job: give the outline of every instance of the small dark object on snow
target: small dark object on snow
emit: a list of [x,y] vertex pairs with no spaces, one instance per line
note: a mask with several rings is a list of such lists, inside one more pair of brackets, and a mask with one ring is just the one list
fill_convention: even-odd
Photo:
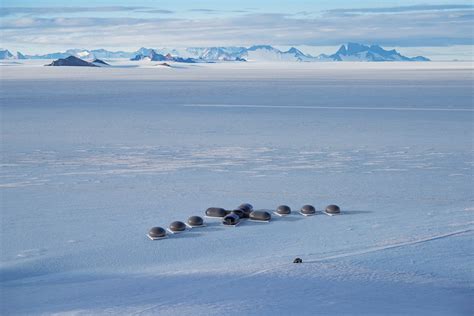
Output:
[[206,216],[211,217],[225,217],[227,214],[225,209],[216,207],[211,207],[207,209],[205,213],[206,213]]
[[293,262],[294,263],[302,263],[302,259],[300,258],[295,258]]
[[190,226],[194,227],[203,226],[204,224],[203,218],[202,218],[198,216],[193,216],[189,217],[187,222]]
[[328,205],[325,210],[326,213],[331,214],[339,214],[340,212],[340,207],[336,205]]

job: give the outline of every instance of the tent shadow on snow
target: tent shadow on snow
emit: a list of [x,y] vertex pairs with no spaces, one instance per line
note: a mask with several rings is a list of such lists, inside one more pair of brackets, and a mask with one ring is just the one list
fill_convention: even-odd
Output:
[[368,214],[373,213],[373,211],[361,210],[341,210],[341,213],[338,215],[344,215],[342,216],[351,215],[355,215]]
[[136,65],[110,65],[114,68],[137,68],[140,66]]
[[186,231],[181,233],[175,234],[171,234],[172,238],[194,238],[202,236],[204,236],[204,232],[197,232],[193,230],[188,230]]
[[304,217],[300,216],[300,214],[292,214],[285,216],[280,216],[273,214],[272,215],[272,221],[285,221],[292,222],[302,220],[304,220]]
[[220,231],[226,228],[222,226],[222,220],[220,219],[213,221],[207,219],[205,223],[206,226],[201,228],[192,228],[195,230],[201,230],[204,232]]

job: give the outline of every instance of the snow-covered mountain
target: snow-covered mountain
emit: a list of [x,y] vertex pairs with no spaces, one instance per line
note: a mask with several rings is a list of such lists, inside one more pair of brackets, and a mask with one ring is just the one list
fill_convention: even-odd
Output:
[[55,59],[66,58],[70,56],[73,56],[84,59],[109,59],[124,58],[128,58],[132,57],[135,53],[130,52],[118,51],[110,51],[103,49],[88,50],[86,49],[70,49],[64,52],[59,52],[41,55],[28,55],[24,57],[31,59]]
[[312,61],[312,57],[303,53],[297,49],[293,47],[286,51],[282,51],[271,46],[267,45],[258,45],[248,48],[242,57],[249,61],[264,61],[269,62],[292,61],[292,62],[299,61]]
[[372,62],[377,61],[429,61],[429,59],[422,56],[418,56],[412,58],[404,56],[397,52],[395,49],[391,50],[386,50],[379,46],[375,45],[368,46],[356,43],[349,43],[346,45],[342,45],[337,52],[329,56],[325,55],[321,55],[319,56],[321,60],[340,61],[368,61]]
[[264,61],[268,62],[291,61],[312,61],[314,57],[307,55],[293,47],[287,51],[282,51],[269,45],[255,45],[248,48],[235,46],[227,47],[197,47],[187,48],[186,52],[190,54],[194,58],[207,61]]
[[103,49],[97,49],[95,50],[91,50],[89,54],[92,55],[87,58],[102,59],[108,59],[125,58],[129,58],[134,54],[130,52],[118,51],[110,51]]
[[0,50],[0,59],[4,60],[7,59],[15,59],[13,54],[8,50]]
[[16,55],[12,54],[9,50],[6,50],[0,49],[0,60],[20,59],[26,59],[24,55],[18,51]]
[[245,47],[236,47],[230,46],[232,47],[192,47],[186,49],[186,53],[195,58],[204,60],[209,61],[243,61],[242,55],[245,53],[246,49]]
[[156,61],[170,61],[188,63],[194,63],[197,61],[191,58],[185,58],[177,56],[173,56],[169,53],[165,55],[158,53],[153,49],[144,48],[140,48],[137,52],[130,60],[135,61],[141,60]]

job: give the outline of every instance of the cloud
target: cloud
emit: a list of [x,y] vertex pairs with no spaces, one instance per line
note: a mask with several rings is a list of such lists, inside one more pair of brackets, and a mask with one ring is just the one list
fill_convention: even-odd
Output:
[[[148,22],[150,20],[144,19],[120,18],[93,18],[89,17],[67,18],[44,18],[22,17],[21,18],[2,21],[1,25],[4,30],[13,29],[30,29],[34,28],[39,30],[44,29],[45,31],[50,28],[60,30],[69,29],[72,33],[77,27],[82,29],[88,27],[92,28],[99,27],[105,27],[109,25],[125,25],[130,26]],[[74,37],[74,34],[70,35]]]
[[196,9],[190,9],[187,11],[194,12],[203,12],[208,13],[212,12],[216,12],[219,10],[208,9],[202,8],[198,8]]
[[324,11],[330,13],[342,14],[347,13],[394,13],[403,12],[426,11],[432,11],[455,10],[470,10],[474,9],[474,5],[454,4],[450,5],[417,5],[407,6],[387,7],[365,8],[359,8],[335,9]]
[[11,15],[19,15],[23,14],[38,16],[38,15],[51,14],[77,13],[84,12],[124,12],[137,10],[150,9],[146,7],[130,6],[108,6],[106,7],[0,7],[0,16],[4,17]]
[[197,8],[193,9],[186,10],[189,12],[194,12],[208,14],[227,13],[248,13],[252,11],[253,10],[248,9],[230,10],[219,10],[203,8]]
[[87,48],[134,49],[143,46],[157,47],[168,46],[182,47],[187,46],[250,45],[257,43],[266,43],[274,45],[304,45],[331,46],[352,41],[390,46],[428,46],[473,45],[473,31],[472,20],[474,9],[453,9],[447,10],[417,10],[386,13],[374,12],[370,14],[353,14],[349,16],[327,13],[317,15],[267,14],[254,13],[250,14],[217,15],[195,19],[184,16],[173,15],[172,18],[166,15],[159,19],[155,16],[125,17],[59,17],[53,18],[25,16],[1,19],[0,26],[2,30],[2,45],[12,47],[49,46],[56,42],[56,49],[65,49],[78,46]]
[[171,14],[175,13],[175,11],[159,9],[147,9],[145,10],[138,10],[139,12],[148,13],[167,14]]

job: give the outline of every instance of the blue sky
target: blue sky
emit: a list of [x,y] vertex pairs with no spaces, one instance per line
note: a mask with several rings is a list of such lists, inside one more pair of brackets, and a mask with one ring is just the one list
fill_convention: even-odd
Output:
[[108,0],[85,1],[27,0],[2,0],[0,10],[2,47],[29,53],[51,52],[74,47],[134,50],[142,46],[151,47],[172,47],[268,44],[284,47],[289,46],[305,47],[313,52],[334,47],[346,42],[351,41],[422,51],[426,48],[435,54],[441,52],[455,58],[457,54],[472,55],[474,9],[472,1],[371,1],[349,1],[345,0],[319,1],[298,0],[286,1],[267,0],[259,1],[242,0],[238,1],[158,1],[144,0],[140,1]]

